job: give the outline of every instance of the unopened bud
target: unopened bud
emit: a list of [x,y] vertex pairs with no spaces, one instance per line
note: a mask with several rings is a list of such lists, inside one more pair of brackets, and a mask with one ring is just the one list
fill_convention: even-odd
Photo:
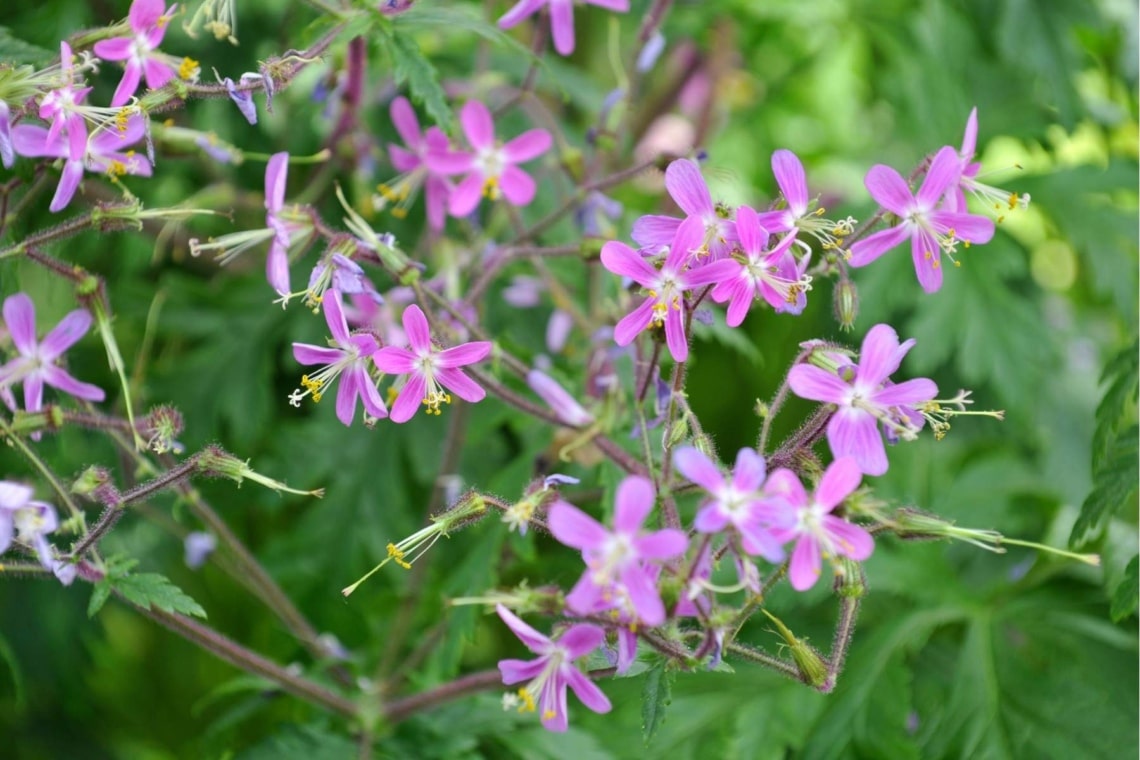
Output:
[[716,447],[712,440],[707,434],[702,433],[695,436],[692,443],[696,449],[707,456],[716,462]]
[[106,468],[99,466],[90,466],[73,482],[70,488],[71,493],[81,496],[94,496],[95,492],[111,480],[111,474]]
[[689,427],[686,420],[683,418],[674,421],[665,438],[665,448],[672,448],[684,440],[689,435]]
[[306,491],[290,488],[285,484],[260,474],[250,468],[247,461],[239,459],[218,446],[210,445],[198,454],[197,464],[199,471],[208,476],[220,477],[232,480],[240,486],[243,481],[247,479],[260,484],[274,491],[291,493],[301,495],[311,495],[320,498],[324,496],[324,488]]
[[835,317],[843,331],[852,331],[858,312],[858,293],[855,284],[847,279],[842,279],[836,284],[833,294],[833,308]]
[[835,568],[835,579],[833,588],[837,595],[844,598],[857,599],[862,598],[866,592],[865,576],[862,569],[861,564],[844,556],[840,556],[834,564]]
[[804,640],[797,638],[781,621],[766,610],[762,610],[777,627],[777,631],[789,648],[793,659],[805,683],[817,689],[827,690],[829,680],[828,667],[822,656]]

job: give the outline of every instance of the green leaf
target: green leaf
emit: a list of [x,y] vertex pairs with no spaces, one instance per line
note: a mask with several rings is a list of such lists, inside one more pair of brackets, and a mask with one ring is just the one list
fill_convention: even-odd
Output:
[[1106,364],[1100,383],[1108,386],[1096,411],[1096,427],[1093,440],[1093,466],[1094,472],[1100,469],[1108,455],[1111,442],[1119,429],[1127,420],[1136,420],[1136,398],[1140,365],[1140,341],[1134,341]]
[[125,599],[141,607],[160,610],[169,613],[175,613],[205,618],[207,613],[198,603],[163,576],[155,573],[131,574],[110,582],[113,588],[121,593]]
[[340,760],[344,758],[355,757],[359,754],[356,744],[346,736],[336,733],[321,725],[290,725],[275,735],[238,755],[238,760]]
[[1113,594],[1110,616],[1114,622],[1119,622],[1128,616],[1136,613],[1140,591],[1140,581],[1138,581],[1138,562],[1140,556],[1134,556],[1126,568],[1124,578],[1117,587]]
[[89,618],[93,618],[101,609],[109,597],[111,592],[111,584],[107,581],[102,581],[94,585],[87,609],[87,614]]
[[26,42],[12,35],[8,27],[0,26],[0,62],[18,65],[23,64],[39,64],[50,60],[56,55],[51,51]]
[[648,744],[665,720],[667,708],[671,702],[672,685],[675,678],[675,672],[667,667],[666,660],[662,660],[647,672],[642,698],[642,729],[644,741]]
[[1118,434],[1107,458],[1094,474],[1094,488],[1082,505],[1080,514],[1073,527],[1069,541],[1074,548],[1083,547],[1100,536],[1111,517],[1131,499],[1137,490],[1140,473],[1137,458],[1140,451],[1137,440],[1140,429],[1135,423]]
[[393,28],[387,37],[388,49],[393,61],[397,86],[407,84],[413,100],[421,104],[434,121],[447,132],[453,128],[454,116],[447,103],[447,97],[439,81],[439,75],[432,64],[425,56],[411,36]]

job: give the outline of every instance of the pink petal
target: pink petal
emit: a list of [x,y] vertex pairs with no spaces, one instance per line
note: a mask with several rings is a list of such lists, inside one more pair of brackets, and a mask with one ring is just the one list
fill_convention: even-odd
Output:
[[915,206],[915,199],[906,182],[896,170],[886,165],[878,164],[870,169],[864,179],[865,186],[872,197],[885,209],[901,217],[905,217]]
[[862,473],[856,460],[850,457],[842,457],[833,462],[826,470],[816,489],[815,501],[827,511],[831,511],[859,486],[862,479]]
[[111,99],[111,107],[117,108],[126,104],[138,89],[142,73],[142,68],[137,59],[131,58],[126,65],[123,76]]
[[609,712],[612,708],[611,703],[598,686],[585,675],[575,668],[568,671],[566,678],[569,686],[582,704],[595,713],[604,714]]
[[471,213],[479,204],[482,197],[484,182],[483,176],[477,172],[469,175],[460,182],[451,193],[449,200],[449,212],[452,216],[463,217]]
[[479,362],[488,356],[492,347],[492,343],[487,341],[477,341],[463,344],[445,350],[437,354],[434,362],[435,366],[442,369],[455,368]]
[[132,30],[137,33],[143,33],[156,24],[165,11],[165,0],[133,0],[128,13],[128,19]]
[[388,409],[375,384],[362,365],[358,364],[349,369],[349,373],[357,373],[359,377],[358,386],[365,409],[373,418],[382,419],[388,417]]
[[612,605],[609,601],[603,599],[603,594],[607,589],[600,587],[594,583],[592,571],[587,570],[579,579],[565,598],[566,605],[571,611],[584,615],[609,609]]
[[65,165],[57,188],[48,210],[54,213],[62,210],[70,203],[83,177],[84,171],[84,166],[81,160],[68,160]]
[[758,219],[760,225],[771,234],[790,232],[794,234],[796,228],[794,223],[795,221],[791,211],[787,209],[782,210],[759,212]]
[[418,305],[412,304],[405,308],[402,317],[403,326],[412,351],[421,355],[429,353],[433,350],[429,325],[424,314]]
[[769,475],[767,482],[766,491],[771,494],[782,498],[790,506],[795,508],[806,506],[808,498],[801,482],[794,472],[785,468],[779,468]]
[[757,212],[750,207],[741,205],[737,210],[736,219],[736,228],[741,248],[746,253],[754,254],[763,251],[768,245],[768,231],[761,225]]
[[830,540],[836,553],[858,561],[866,560],[872,554],[874,547],[873,537],[863,528],[832,515],[826,515],[823,519],[822,528]]
[[742,448],[738,453],[733,472],[733,487],[740,492],[749,492],[760,488],[764,481],[766,473],[764,459],[756,450],[749,448]]
[[814,586],[820,576],[821,566],[820,548],[814,536],[804,534],[797,542],[790,561],[789,570],[789,577],[792,587],[798,591],[805,591]]
[[783,194],[794,217],[802,217],[806,211],[809,203],[809,198],[805,173],[801,162],[793,152],[781,148],[773,153],[771,161],[772,169],[779,187]]
[[910,235],[910,230],[907,225],[901,224],[894,227],[879,231],[852,244],[849,250],[849,255],[848,263],[853,267],[861,267],[871,263],[884,253],[898,246]]
[[280,152],[271,156],[267,164],[265,179],[265,206],[267,210],[275,213],[283,207],[285,197],[289,156],[287,152]]
[[666,343],[671,355],[676,362],[685,362],[688,355],[688,342],[684,327],[683,302],[680,308],[675,308],[670,304],[664,322]]
[[478,100],[471,100],[464,105],[460,114],[460,121],[470,146],[479,149],[492,147],[495,139],[492,117],[486,106]]
[[674,466],[684,476],[710,493],[720,490],[725,484],[724,476],[716,465],[704,453],[692,446],[684,446],[675,451],[673,457]]
[[416,114],[409,101],[404,96],[398,96],[392,102],[390,108],[390,116],[393,124],[406,145],[414,149],[421,145],[423,140]]
[[654,506],[655,494],[653,486],[648,479],[638,476],[628,476],[619,484],[615,499],[614,526],[617,531],[628,534],[637,534]]
[[395,169],[400,172],[410,172],[420,166],[423,162],[420,157],[404,148],[394,144],[388,144],[388,150],[390,161]]
[[683,279],[686,286],[690,288],[710,284],[725,282],[733,278],[739,277],[741,270],[741,264],[731,259],[724,259],[696,267],[686,272]]
[[550,531],[559,542],[567,546],[582,550],[595,549],[604,545],[611,534],[593,518],[567,502],[559,500],[552,505],[548,513],[547,522]]
[[435,376],[440,384],[454,393],[460,398],[471,403],[477,403],[485,398],[485,390],[460,370],[456,369],[437,369]]
[[356,400],[358,395],[360,378],[358,374],[350,370],[342,373],[339,379],[339,384],[336,402],[336,414],[339,420],[346,426],[351,426],[355,414]]
[[105,394],[103,390],[95,385],[79,381],[60,367],[53,365],[47,365],[42,368],[43,381],[56,388],[75,397],[96,402],[104,400]]
[[422,404],[426,391],[426,384],[424,378],[418,374],[411,374],[403,387],[399,392],[391,410],[389,419],[396,423],[404,423],[411,419]]
[[290,284],[287,248],[281,244],[279,239],[275,238],[271,244],[267,257],[266,266],[267,281],[279,295],[287,295],[290,291]]
[[78,309],[67,314],[59,323],[43,340],[40,344],[40,357],[45,362],[52,362],[83,337],[91,327],[92,317],[86,310]]
[[13,342],[20,354],[27,356],[32,355],[35,351],[37,346],[36,333],[35,308],[31,299],[27,294],[20,292],[6,298],[2,308],[4,320]]
[[961,167],[957,152],[951,146],[944,146],[938,152],[932,162],[917,195],[917,200],[920,207],[924,209],[931,209],[940,201],[952,184],[956,184],[960,176]]
[[914,406],[932,400],[938,393],[937,385],[931,380],[924,378],[918,378],[888,386],[875,392],[870,400],[884,407],[897,406]]
[[714,215],[715,211],[707,185],[696,163],[687,159],[679,159],[671,162],[666,171],[665,185],[672,198],[687,215],[700,217]]
[[544,400],[565,424],[576,426],[590,425],[595,418],[588,412],[560,385],[552,378],[537,370],[531,370],[527,375],[527,382],[531,389]]
[[532,129],[507,142],[502,149],[503,156],[511,163],[523,163],[539,156],[549,150],[552,140],[550,133],[544,129]]
[[851,386],[846,382],[834,374],[818,367],[805,364],[797,364],[788,372],[788,385],[796,395],[806,399],[830,403],[843,404],[851,393]]
[[68,155],[66,146],[58,142],[49,146],[47,130],[37,126],[22,123],[11,127],[11,138],[14,151],[19,155],[27,157],[37,157],[48,156],[59,157]]
[[[929,217],[932,225],[939,234],[947,234],[952,230],[956,238],[978,244],[989,242],[993,237],[995,230],[994,221],[988,217],[965,213],[939,212],[932,212]],[[965,205],[960,207],[965,211]]]
[[338,349],[323,347],[300,343],[293,343],[293,354],[296,361],[304,365],[326,365],[333,364],[343,358],[344,352]]
[[498,24],[500,28],[507,29],[516,25],[539,10],[546,4],[547,0],[521,0],[517,4],[510,9],[506,14],[499,19]]
[[901,358],[898,353],[899,343],[897,334],[893,328],[886,324],[877,324],[868,331],[861,345],[857,373],[858,385],[867,388],[877,388],[897,369]]
[[475,157],[473,153],[462,151],[449,151],[444,145],[442,149],[433,148],[425,154],[424,161],[430,170],[435,173],[449,175],[470,172],[476,168]]
[[43,388],[44,380],[41,372],[34,372],[24,378],[24,390],[25,410],[29,412],[36,412],[42,409]]
[[498,664],[503,683],[507,685],[532,680],[542,673],[547,665],[547,658],[539,658],[539,659],[527,661],[515,659],[502,660]]
[[638,564],[633,563],[621,574],[621,582],[625,586],[626,592],[640,622],[649,627],[654,627],[663,623],[665,618],[665,611],[664,606],[653,581]]
[[551,28],[555,49],[560,55],[567,56],[571,54],[575,47],[575,34],[573,16],[572,0],[550,0],[549,4],[550,8]]
[[647,248],[657,248],[670,245],[674,239],[678,227],[682,221],[673,217],[657,215],[645,215],[635,220],[631,233],[631,237],[639,246]]
[[600,256],[603,265],[608,271],[621,276],[628,277],[644,287],[651,287],[658,278],[658,272],[639,254],[624,243],[617,241],[610,241],[603,245]]
[[393,346],[386,346],[372,354],[372,358],[377,367],[386,374],[409,374],[415,372],[418,361],[418,357],[407,349]]
[[605,632],[600,627],[590,624],[577,624],[569,628],[557,639],[557,643],[568,651],[571,659],[576,659],[598,649],[605,641]]
[[885,447],[874,416],[865,411],[848,407],[839,409],[832,417],[828,424],[827,435],[830,448],[836,458],[853,457],[864,474],[877,476],[884,474],[888,468]]
[[744,549],[749,555],[762,557],[770,562],[777,563],[784,561],[785,554],[780,541],[768,530],[755,523],[747,523],[738,526]]
[[164,86],[175,77],[176,73],[174,69],[167,65],[153,58],[147,58],[144,63],[144,72],[147,85],[149,89],[158,89]]
[[[730,327],[737,327],[743,322],[754,300],[755,294],[755,286],[750,277],[748,280],[738,281],[732,288],[731,302],[726,313],[726,324]],[[777,298],[781,303],[783,298]]]
[[975,106],[969,114],[960,151],[961,158],[967,160],[971,159],[976,154],[976,141],[978,125],[977,120],[977,109]]
[[694,216],[689,216],[677,228],[674,238],[670,244],[670,249],[663,264],[663,269],[672,272],[679,272],[690,259],[702,246],[705,236],[705,225],[701,218]]
[[535,198],[537,188],[534,179],[524,171],[514,166],[506,166],[499,177],[499,186],[505,198],[514,206],[526,206]]
[[709,534],[722,532],[729,524],[728,516],[721,508],[719,503],[711,502],[706,506],[702,507],[694,520],[693,527],[697,532]]
[[100,41],[95,43],[93,50],[96,56],[106,61],[116,61],[128,58],[132,55],[132,48],[134,40],[131,38],[120,37]]
[[592,5],[604,8],[617,12],[628,12],[630,6],[628,0],[584,0],[585,4]]
[[644,559],[663,560],[679,556],[685,552],[688,546],[688,538],[684,532],[676,529],[664,529],[635,538],[633,543],[640,557]]
[[501,604],[497,604],[495,609],[497,614],[510,629],[522,642],[525,646],[533,652],[542,655],[550,649],[551,640],[526,623],[507,608]]
[[631,343],[652,321],[656,299],[648,297],[642,304],[616,324],[614,330],[614,338],[616,345],[625,346]]
[[334,339],[342,346],[348,345],[350,341],[346,320],[343,311],[343,306],[339,292],[333,290],[326,294],[323,304],[323,310],[327,325]]
[[444,226],[448,200],[451,189],[447,181],[437,177],[429,176],[426,182],[425,197],[428,222],[432,229],[441,230]]
[[941,249],[936,239],[929,233],[923,230],[916,230],[911,239],[912,257],[918,281],[925,292],[930,293],[937,292],[941,287],[943,276],[940,260]]

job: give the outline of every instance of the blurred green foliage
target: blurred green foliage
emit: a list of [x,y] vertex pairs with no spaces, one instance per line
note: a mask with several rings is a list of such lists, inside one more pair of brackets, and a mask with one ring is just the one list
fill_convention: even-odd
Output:
[[[936,296],[920,293],[907,255],[898,250],[856,275],[861,311],[852,335],[836,331],[827,285],[815,289],[802,318],[760,313],[746,323],[753,346],[699,340],[689,385],[690,401],[724,457],[756,440],[755,400],[771,396],[802,340],[820,337],[855,342],[879,320],[919,340],[902,371],[935,378],[945,395],[967,386],[980,408],[1005,408],[1006,421],[962,420],[941,443],[926,439],[891,450],[891,472],[875,481],[876,495],[1009,535],[1102,553],[1102,570],[1013,549],[1000,556],[966,546],[881,541],[866,568],[870,592],[839,688],[827,697],[737,662],[734,671],[676,675],[658,730],[642,745],[646,675],[602,682],[616,709],[600,717],[572,702],[570,733],[555,737],[484,693],[416,716],[376,739],[378,756],[420,758],[708,758],[1117,758],[1137,752],[1136,593],[1137,48],[1135,4],[1122,0],[734,0],[676,3],[662,30],[671,47],[693,43],[714,104],[703,142],[714,193],[733,203],[757,203],[775,194],[768,158],[777,147],[797,151],[828,206],[863,219],[873,211],[861,177],[877,161],[906,172],[934,148],[958,144],[970,107],[980,110],[979,156],[996,184],[1033,195],[1030,209],[1009,214],[992,244],[965,252]],[[50,252],[107,277],[118,338],[143,407],[169,401],[185,414],[187,450],[218,441],[264,473],[303,488],[325,487],[323,502],[213,481],[197,485],[312,621],[351,650],[350,669],[359,678],[389,677],[399,693],[415,692],[521,651],[499,621],[472,607],[446,608],[444,600],[522,581],[573,583],[580,564],[543,535],[520,538],[489,521],[440,543],[419,565],[424,593],[410,597],[410,575],[391,567],[345,602],[337,591],[384,556],[385,545],[421,527],[449,425],[461,425],[468,447],[459,470],[463,483],[512,499],[552,458],[548,431],[493,401],[396,426],[344,429],[326,406],[292,409],[285,399],[300,377],[289,343],[321,341],[325,326],[302,309],[274,309],[255,255],[221,271],[148,233],[86,234]],[[12,580],[0,585],[0,725],[11,757],[126,757],[341,758],[357,751],[347,726],[232,669],[113,601],[87,620],[88,587]],[[383,103],[403,80],[428,92],[428,112],[445,116],[430,83],[434,66],[449,94],[521,82],[530,59],[482,19],[482,8],[423,3],[373,44],[366,123],[378,146],[395,137]],[[216,567],[186,569],[180,540],[160,522],[130,513],[105,543],[169,578],[207,610],[210,625],[280,662],[307,661],[299,644]],[[540,67],[536,87],[564,123],[569,161],[615,79],[608,46],[631,51],[644,1],[618,23],[597,9],[577,9],[579,50]],[[301,76],[252,129],[228,102],[192,102],[180,121],[209,128],[248,151],[313,153],[332,127],[310,95],[322,72]],[[164,46],[231,77],[315,36],[310,8],[281,0],[238,0],[240,48],[171,32]],[[252,161],[233,170],[185,157],[161,157],[154,181],[128,183],[152,207],[221,191],[220,207],[238,204],[237,224],[190,221],[196,235],[256,225],[262,166]],[[46,0],[0,8],[0,59],[54,51],[63,35],[126,15],[126,1]],[[825,588],[800,596],[781,587],[768,602],[799,635],[826,649],[835,605]],[[74,307],[69,288],[26,263],[2,263],[0,291],[33,293],[44,325]],[[44,440],[40,448],[65,477],[90,463],[120,464],[111,448],[95,437],[70,431]],[[541,350],[545,312],[525,319],[495,300],[483,319],[500,341],[527,357]],[[659,189],[650,182],[614,191],[626,208],[614,236],[626,240],[633,218],[658,207]],[[89,338],[69,359],[84,379],[115,389],[101,349]],[[410,250],[428,251],[418,208],[407,220],[379,217]],[[556,207],[569,186],[550,171],[528,221]],[[148,505],[186,529],[198,529],[182,504],[167,494]],[[0,244],[57,221],[31,210],[9,225]],[[362,163],[340,180],[358,192],[386,176],[386,163],[371,177]],[[791,431],[810,406],[792,402],[775,423],[776,439]],[[556,463],[591,487],[612,484],[612,473]],[[741,636],[775,650],[780,640],[765,623],[753,622]],[[291,168],[290,198],[302,193],[320,169]],[[4,476],[32,479],[26,462],[4,453]],[[571,379],[583,348],[574,345],[553,371]],[[119,72],[105,65],[94,100],[108,98]],[[579,263],[554,262],[574,288],[581,284]],[[552,245],[577,239],[566,223],[547,236]],[[440,242],[432,256],[467,255],[459,243]],[[500,135],[530,123],[514,112]],[[136,475],[121,462],[123,484]]]

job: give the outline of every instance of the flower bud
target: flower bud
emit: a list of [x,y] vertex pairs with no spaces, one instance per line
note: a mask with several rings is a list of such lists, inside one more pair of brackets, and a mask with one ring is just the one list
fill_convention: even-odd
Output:
[[833,310],[840,327],[844,331],[852,331],[858,311],[858,296],[857,289],[854,283],[847,279],[842,279],[836,284],[833,294]]
[[845,556],[840,556],[835,559],[835,579],[833,588],[837,595],[844,598],[857,599],[862,598],[866,592],[866,586],[865,575],[859,563]]
[[827,664],[822,656],[804,640],[797,638],[781,621],[766,610],[762,610],[776,626],[778,632],[789,648],[793,659],[805,683],[822,691],[829,691],[828,684],[830,679]]

